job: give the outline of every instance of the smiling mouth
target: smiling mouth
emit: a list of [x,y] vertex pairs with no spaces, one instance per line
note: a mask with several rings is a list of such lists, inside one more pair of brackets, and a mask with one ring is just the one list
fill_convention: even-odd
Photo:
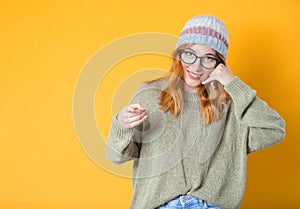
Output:
[[200,79],[200,77],[204,74],[202,73],[198,74],[188,70],[186,71],[189,73],[190,77],[196,79]]

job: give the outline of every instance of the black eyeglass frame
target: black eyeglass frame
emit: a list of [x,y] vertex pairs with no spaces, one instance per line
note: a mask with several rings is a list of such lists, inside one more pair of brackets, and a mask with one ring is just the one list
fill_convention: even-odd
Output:
[[[214,57],[207,55],[201,56],[201,57],[196,55],[195,53],[188,51],[184,50],[180,50],[179,52],[179,56],[182,61],[186,64],[190,65],[194,64],[199,58],[201,66],[206,69],[213,69],[217,67],[220,63],[223,63],[222,59],[218,58],[219,57]],[[207,58],[214,59],[216,62],[215,66],[210,68],[208,68],[204,66],[203,67],[202,60],[203,58]],[[196,58],[192,63],[185,62],[182,58],[182,54],[184,53],[189,53],[193,54]]]

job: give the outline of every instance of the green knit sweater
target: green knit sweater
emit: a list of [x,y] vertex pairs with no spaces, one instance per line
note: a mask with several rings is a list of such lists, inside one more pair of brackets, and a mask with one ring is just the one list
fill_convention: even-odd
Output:
[[285,135],[285,123],[278,113],[272,109],[263,101],[256,96],[256,92],[238,78],[237,76],[224,88],[232,98],[228,103],[228,108],[220,121],[206,125],[200,111],[200,101],[197,94],[183,90],[184,102],[184,109],[176,118],[169,112],[164,113],[160,108],[159,99],[161,91],[165,89],[167,82],[159,81],[149,84],[143,84],[137,91],[133,98],[131,103],[139,103],[148,111],[148,119],[137,127],[129,129],[122,128],[114,115],[107,142],[107,156],[113,162],[119,164],[129,160],[134,160],[133,175],[133,196],[130,209],[153,209],[180,195],[187,194],[203,199],[223,209],[236,209],[240,207],[243,198],[245,186],[247,154],[274,144],[282,140]]

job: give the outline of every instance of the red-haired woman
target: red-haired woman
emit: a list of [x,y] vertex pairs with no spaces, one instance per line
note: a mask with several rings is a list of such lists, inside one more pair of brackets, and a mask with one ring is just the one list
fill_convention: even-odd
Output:
[[200,209],[209,208],[236,209],[240,207],[244,193],[246,177],[246,162],[247,154],[274,144],[282,140],[285,135],[285,122],[277,112],[272,109],[263,101],[256,96],[256,92],[233,74],[226,64],[228,45],[228,36],[226,28],[222,21],[212,16],[205,15],[194,17],[187,22],[182,30],[173,54],[172,65],[169,74],[162,78],[142,85],[136,92],[129,106],[124,107],[121,111],[114,116],[107,143],[107,157],[115,163],[122,163],[129,160],[134,160],[133,175],[133,196],[131,204],[131,209],[196,208]]

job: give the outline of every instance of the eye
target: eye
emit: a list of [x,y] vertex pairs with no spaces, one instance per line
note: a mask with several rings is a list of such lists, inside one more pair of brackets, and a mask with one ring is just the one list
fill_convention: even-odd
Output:
[[191,56],[189,57],[194,56],[196,56],[191,52],[186,51],[186,53],[185,51],[186,56]]
[[204,57],[205,62],[209,62],[214,63],[216,62],[216,58],[212,57]]
[[189,51],[181,51],[180,55],[181,61],[182,61],[186,64],[192,64],[197,60],[197,56],[193,53]]

